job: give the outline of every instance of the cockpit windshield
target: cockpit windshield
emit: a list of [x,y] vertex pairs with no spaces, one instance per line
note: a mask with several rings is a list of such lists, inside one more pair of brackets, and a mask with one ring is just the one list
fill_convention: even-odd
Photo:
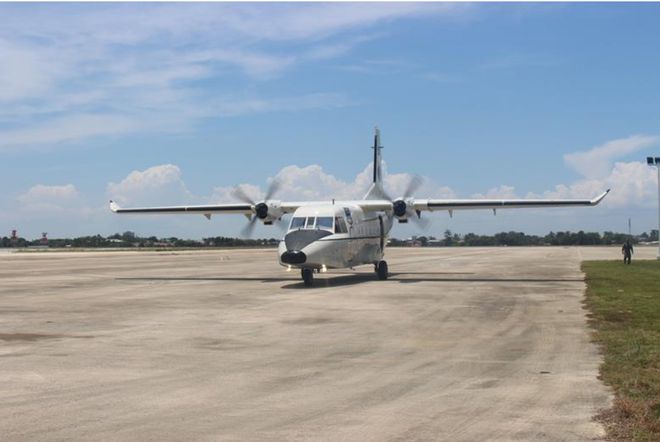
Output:
[[329,216],[327,217],[319,217],[317,218],[316,227],[320,229],[332,231],[333,227],[333,217]]
[[303,217],[293,217],[291,221],[290,230],[298,229],[300,228],[304,228],[305,224],[305,218]]
[[294,217],[292,218],[289,230],[306,229],[319,229],[324,230],[333,231],[333,216],[325,216],[315,217]]

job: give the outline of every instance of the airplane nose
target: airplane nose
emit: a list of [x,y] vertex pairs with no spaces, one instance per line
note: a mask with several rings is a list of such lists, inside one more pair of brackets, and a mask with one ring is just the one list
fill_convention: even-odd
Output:
[[281,262],[288,264],[301,264],[306,262],[306,256],[304,252],[296,250],[288,251],[284,252],[281,256]]
[[308,245],[317,240],[332,234],[331,232],[324,230],[308,230],[302,229],[300,230],[292,231],[285,235],[284,242],[285,240],[286,249],[290,251],[304,249]]

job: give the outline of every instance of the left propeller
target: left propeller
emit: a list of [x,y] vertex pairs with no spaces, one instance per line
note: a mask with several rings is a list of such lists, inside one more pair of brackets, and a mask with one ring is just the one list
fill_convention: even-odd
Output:
[[409,219],[416,223],[420,227],[424,228],[428,227],[428,220],[422,219],[419,211],[415,211],[412,205],[413,195],[423,183],[423,179],[416,175],[412,177],[407,186],[402,197],[392,201],[392,204],[394,215],[401,219],[407,220]]

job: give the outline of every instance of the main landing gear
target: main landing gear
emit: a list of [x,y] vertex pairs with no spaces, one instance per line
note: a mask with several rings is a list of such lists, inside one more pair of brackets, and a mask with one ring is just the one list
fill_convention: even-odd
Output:
[[386,280],[388,277],[388,266],[386,261],[382,260],[383,261],[380,261],[374,265],[374,269],[377,274],[379,279],[382,280]]

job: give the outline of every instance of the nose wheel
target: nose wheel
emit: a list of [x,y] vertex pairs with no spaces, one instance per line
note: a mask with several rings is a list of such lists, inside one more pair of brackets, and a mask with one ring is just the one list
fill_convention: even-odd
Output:
[[313,270],[309,268],[305,268],[301,269],[301,275],[305,286],[310,287],[313,285]]

